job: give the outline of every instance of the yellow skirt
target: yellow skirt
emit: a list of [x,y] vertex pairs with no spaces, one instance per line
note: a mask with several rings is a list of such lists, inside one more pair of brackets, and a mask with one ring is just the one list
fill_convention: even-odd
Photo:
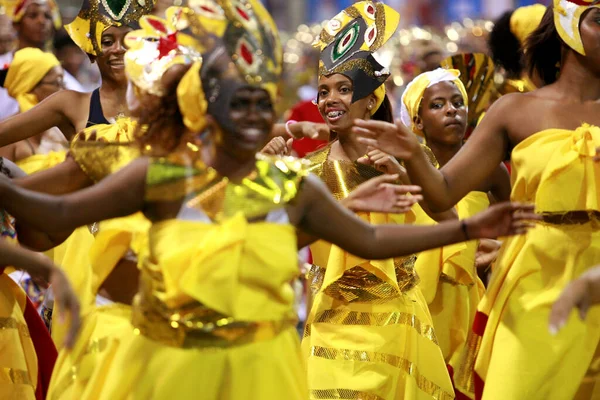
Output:
[[317,294],[309,316],[302,345],[303,353],[308,362],[308,376],[311,399],[383,399],[387,400],[404,399],[453,399],[454,395],[446,366],[433,328],[430,314],[420,289],[414,287],[400,297],[383,302],[342,303],[321,292]]
[[297,331],[291,327],[272,339],[224,349],[181,348],[171,347],[132,332],[126,337],[122,336],[122,342],[110,366],[106,379],[101,385],[95,385],[98,391],[88,389],[89,396],[85,399],[120,400],[184,399],[223,400],[264,400],[277,399],[306,400],[308,396],[305,375],[305,369],[301,356]]
[[26,296],[23,290],[6,274],[0,274],[0,399],[13,400],[24,400],[35,399],[35,388],[37,384],[38,369],[35,349],[30,337],[28,328],[24,318],[24,313],[26,305]]
[[554,225],[541,223],[525,235],[510,238],[505,243],[498,258],[488,290],[481,303],[474,325],[475,332],[482,335],[475,367],[475,384],[477,397],[485,399],[539,400],[563,400],[600,398],[596,385],[598,381],[600,356],[597,352],[600,336],[600,309],[592,309],[583,323],[574,313],[557,336],[552,336],[548,329],[549,313],[553,303],[567,284],[598,263],[600,251],[600,231],[596,222],[577,225]]
[[111,360],[118,348],[122,334],[126,335],[132,330],[131,323],[131,307],[119,304],[98,307],[90,312],[82,321],[82,325],[75,346],[71,351],[61,350],[54,369],[47,398],[49,400],[77,400],[85,398],[93,398],[98,387],[102,387]]

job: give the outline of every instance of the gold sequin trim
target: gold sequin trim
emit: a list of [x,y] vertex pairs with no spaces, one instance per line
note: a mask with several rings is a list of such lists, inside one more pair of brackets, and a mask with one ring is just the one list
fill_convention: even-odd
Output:
[[363,392],[361,392],[349,389],[327,389],[325,390],[311,390],[310,398],[316,400],[345,399],[368,400],[386,400],[378,396]]
[[10,368],[0,368],[0,382],[4,383],[17,384],[32,385],[29,375],[27,371]]
[[475,361],[481,345],[482,338],[471,331],[470,331],[468,335],[466,344],[461,353],[460,360],[457,364],[459,368],[455,368],[453,380],[455,385],[455,388],[462,393],[472,395],[474,398],[475,389],[474,376],[473,372],[475,367]]
[[376,77],[374,69],[372,64],[366,59],[362,58],[352,59],[343,63],[336,67],[329,70],[323,65],[319,68],[319,76],[327,76],[333,74],[343,74],[347,72],[359,69],[366,73],[370,77],[372,78],[385,80],[385,76]]
[[400,292],[388,282],[383,280],[372,273],[359,266],[354,267],[344,272],[343,276],[335,282],[328,286],[323,292],[334,299],[342,301],[346,303],[363,302],[378,304],[400,297],[402,292],[408,292],[416,286],[419,280],[414,268],[414,264],[416,257],[412,256],[394,261],[395,267],[396,279]]
[[332,360],[383,363],[401,369],[408,375],[414,378],[419,389],[436,399],[450,400],[455,397],[451,394],[446,392],[440,387],[433,382],[429,380],[420,373],[417,366],[413,362],[398,356],[383,353],[362,351],[347,349],[339,349],[314,346],[311,350],[311,356]]
[[26,324],[19,322],[15,319],[11,317],[4,317],[0,319],[0,329],[17,329],[20,335],[24,337],[30,337],[30,333]]
[[312,323],[327,323],[339,325],[353,325],[376,326],[405,325],[413,328],[422,336],[432,341],[433,343],[438,344],[438,341],[433,326],[422,323],[415,315],[403,312],[372,313],[368,312],[361,312],[342,310],[325,310],[317,315]]

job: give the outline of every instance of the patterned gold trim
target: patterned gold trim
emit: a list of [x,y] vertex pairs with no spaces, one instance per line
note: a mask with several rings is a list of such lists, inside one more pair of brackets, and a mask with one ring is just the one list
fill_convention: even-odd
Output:
[[313,390],[311,390],[310,399],[321,400],[336,400],[338,399],[343,400],[347,399],[366,400],[386,400],[378,396],[363,392],[361,392],[349,389],[344,389],[338,388],[340,389]]
[[23,370],[19,370],[11,368],[0,368],[0,382],[3,383],[17,384],[32,385],[28,372]]
[[455,369],[453,379],[456,389],[466,395],[470,395],[473,399],[475,391],[474,372],[476,358],[481,346],[482,338],[471,331],[470,331],[468,335],[466,344],[461,353],[460,360],[457,364],[458,368]]
[[0,319],[0,329],[18,329],[20,336],[26,337],[30,337],[30,333],[26,324],[19,322],[15,319],[11,317],[4,317]]
[[461,283],[444,273],[441,273],[439,278],[439,282],[449,284],[453,286],[464,286],[469,288],[470,287],[474,286],[474,283],[467,284]]
[[437,345],[439,345],[433,326],[422,323],[415,315],[403,312],[372,313],[368,312],[361,312],[342,310],[325,310],[317,315],[312,323],[329,323],[339,325],[354,325],[377,326],[400,325],[404,325],[412,327],[422,336],[428,339]]
[[343,74],[347,72],[359,69],[361,70],[370,77],[383,81],[385,81],[385,76],[376,77],[373,65],[366,59],[362,58],[357,58],[345,62],[330,70],[327,70],[324,65],[321,64],[319,70],[319,76],[326,76],[334,74]]
[[315,346],[311,348],[311,356],[332,360],[349,361],[365,362],[384,363],[403,370],[406,374],[414,378],[419,389],[437,399],[454,399],[453,395],[444,391],[441,387],[420,374],[418,368],[413,362],[398,356],[383,353],[362,351],[347,349],[338,349]]

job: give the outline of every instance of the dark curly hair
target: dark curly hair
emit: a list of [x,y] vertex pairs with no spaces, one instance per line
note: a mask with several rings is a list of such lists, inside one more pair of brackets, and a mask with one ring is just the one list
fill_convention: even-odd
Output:
[[394,122],[392,106],[387,94],[386,94],[382,103],[377,111],[373,115],[370,119],[376,120],[393,123]]
[[521,77],[524,67],[523,58],[524,54],[518,38],[512,33],[510,23],[514,11],[509,11],[505,13],[495,22],[494,27],[489,36],[488,45],[493,60],[496,65],[505,69],[509,78],[517,79]]
[[144,150],[150,149],[150,155],[162,156],[167,154],[174,150],[179,144],[183,136],[187,129],[183,121],[183,117],[179,108],[177,94],[177,87],[180,81],[189,68],[189,66],[175,66],[170,69],[163,75],[162,84],[165,91],[164,95],[153,99],[157,102],[150,107],[144,107],[139,118],[135,135],[137,143]]
[[560,70],[560,66],[563,44],[554,23],[553,7],[551,4],[546,11],[539,26],[528,38],[525,45],[526,50],[525,55],[525,60],[530,76],[538,76],[547,85],[553,83],[557,80]]

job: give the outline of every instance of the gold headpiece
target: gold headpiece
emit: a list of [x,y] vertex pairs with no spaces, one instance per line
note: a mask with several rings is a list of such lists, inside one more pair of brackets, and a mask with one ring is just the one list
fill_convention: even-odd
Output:
[[390,39],[397,29],[400,19],[400,15],[390,7],[378,2],[366,1],[361,1],[347,8],[334,17],[326,24],[314,46],[318,48],[321,52],[319,67],[319,76],[325,76],[338,73],[346,76],[354,82],[353,102],[361,99],[372,93],[383,84],[390,74],[389,69],[383,67],[372,55]]
[[554,0],[554,20],[556,28],[560,36],[565,43],[574,50],[585,56],[585,52],[579,29],[580,24],[583,13],[591,7],[595,7],[600,8],[597,0]]
[[490,57],[481,53],[468,53],[464,54],[460,54],[449,57],[441,63],[442,68],[460,71],[459,78],[462,82],[466,91],[468,108],[467,129],[465,137],[467,138],[475,128],[488,107],[495,89],[494,85],[495,65]]
[[200,131],[204,126],[207,105],[200,80],[201,48],[198,42],[189,35],[183,32],[189,25],[190,10],[178,7],[169,7],[166,12],[166,20],[152,16],[143,16],[140,20],[141,29],[129,33],[125,39],[125,43],[128,48],[125,58],[125,69],[129,78],[137,87],[145,92],[158,96],[164,96],[164,89],[161,82],[162,77],[167,70],[175,65],[192,65],[178,84],[177,91],[178,103],[186,125],[191,131]]
[[533,4],[535,5],[526,6],[518,8],[514,11],[510,19],[510,29],[513,34],[519,41],[522,47],[528,36],[538,27],[547,8],[547,7],[541,4]]
[[120,26],[136,24],[142,15],[148,14],[152,11],[154,4],[154,0],[84,0],[80,11],[77,17],[69,24],[64,27],[74,42],[85,52],[92,55],[99,55],[102,53],[101,46],[101,41],[102,33],[111,26]]

